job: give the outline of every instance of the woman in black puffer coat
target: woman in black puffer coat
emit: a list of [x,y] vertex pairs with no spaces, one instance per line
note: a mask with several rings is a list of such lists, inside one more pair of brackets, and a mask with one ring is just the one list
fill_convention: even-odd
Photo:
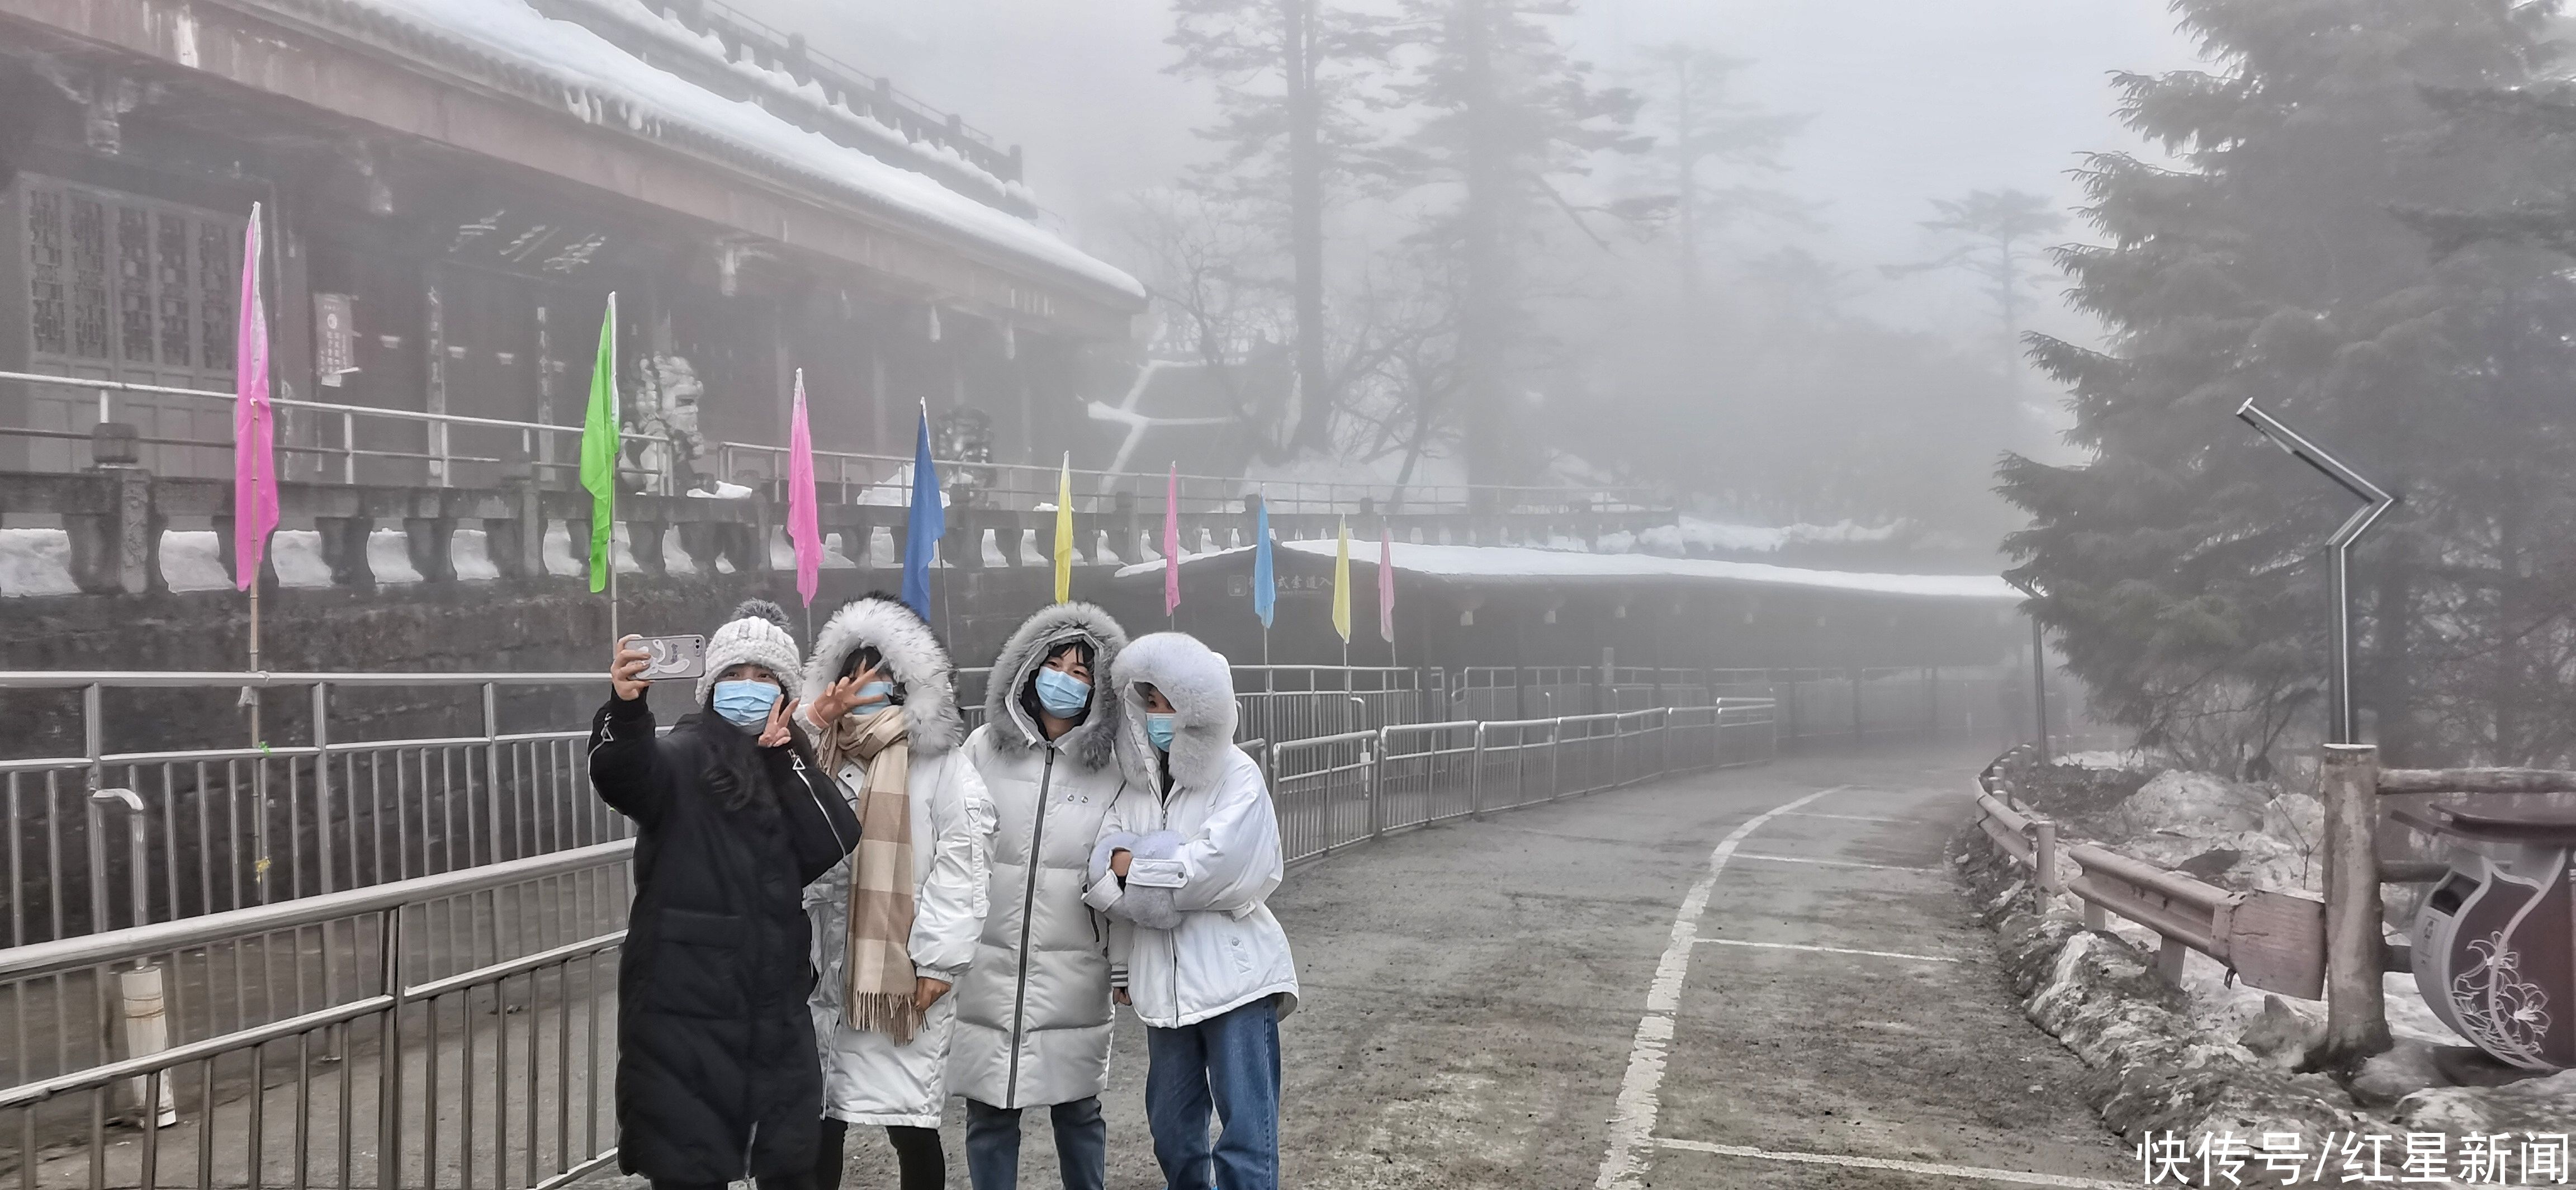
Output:
[[695,711],[659,739],[637,674],[644,652],[622,647],[611,675],[615,693],[594,719],[590,757],[592,783],[604,801],[636,822],[635,897],[620,962],[617,1097],[620,1168],[648,1178],[657,1190],[695,1190],[753,1177],[763,1190],[800,1190],[815,1160],[823,1090],[807,997],[814,981],[802,887],[837,864],[858,842],[859,825],[794,728],[793,699],[801,674],[796,648],[775,605],[753,600],[710,638]]

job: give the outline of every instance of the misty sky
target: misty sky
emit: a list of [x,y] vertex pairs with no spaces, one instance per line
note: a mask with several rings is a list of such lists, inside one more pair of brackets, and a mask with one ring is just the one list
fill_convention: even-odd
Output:
[[[1968,333],[1975,306],[1958,301],[1965,278],[1880,279],[1876,266],[1921,260],[1937,250],[1918,227],[1931,200],[1981,188],[2015,187],[2077,200],[2066,172],[2086,150],[2139,147],[2113,117],[2109,72],[2182,68],[2195,59],[2162,0],[1589,0],[1571,28],[1583,55],[1615,72],[1630,48],[1685,38],[1754,62],[1742,79],[1750,95],[1778,110],[1813,113],[1813,122],[1788,155],[1779,187],[1824,204],[1820,233],[1774,232],[1851,270],[1856,308],[1911,325]],[[1202,88],[1167,74],[1169,13],[1164,0],[732,0],[940,106],[954,108],[1002,142],[1025,144],[1032,184],[1072,237],[1110,251],[1103,212],[1123,192],[1169,182],[1206,151],[1190,131],[1210,110]],[[2083,332],[2063,316],[2041,324],[2059,332]]]

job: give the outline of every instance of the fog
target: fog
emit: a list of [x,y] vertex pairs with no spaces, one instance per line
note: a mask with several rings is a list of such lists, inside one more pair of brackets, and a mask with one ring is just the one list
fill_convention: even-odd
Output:
[[[2081,198],[2067,172],[2083,152],[2147,149],[2115,116],[2111,71],[2156,72],[2194,64],[2194,53],[2161,0],[1864,0],[1834,5],[1747,0],[1588,0],[1566,24],[1578,51],[1624,82],[1643,47],[1685,39],[1750,63],[1741,76],[1747,96],[1771,108],[1815,117],[1783,154],[1783,188],[1825,205],[1820,229],[1777,229],[1776,238],[1867,270],[1928,255],[1929,202],[1979,189],[2025,189],[2070,208]],[[892,75],[903,88],[1026,150],[1030,184],[1074,239],[1115,255],[1113,209],[1121,194],[1168,184],[1213,152],[1195,132],[1215,114],[1207,86],[1170,75],[1172,16],[1167,0],[947,0],[941,4],[736,0],[738,8],[810,36],[853,64]],[[1958,277],[1882,282],[1872,276],[1855,306],[1902,325],[1982,334],[1982,326],[1962,326],[1958,299],[1974,287]],[[2061,333],[2082,333],[2081,323],[2048,304]]]

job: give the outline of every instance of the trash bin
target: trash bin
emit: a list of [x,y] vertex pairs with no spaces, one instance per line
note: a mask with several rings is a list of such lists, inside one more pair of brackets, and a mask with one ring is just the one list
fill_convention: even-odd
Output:
[[2536,1071],[2576,1067],[2576,867],[2576,801],[2559,794],[2506,794],[2437,802],[2420,811],[2395,810],[2391,816],[2427,833],[2479,845],[2459,850],[2448,874],[2434,885],[2416,919],[2412,962],[2417,985],[2427,1003],[2444,1022],[2500,1061]]

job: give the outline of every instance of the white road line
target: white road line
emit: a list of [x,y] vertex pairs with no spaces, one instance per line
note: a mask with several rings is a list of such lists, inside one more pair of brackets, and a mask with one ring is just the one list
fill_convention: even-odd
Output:
[[1717,938],[1698,938],[1697,944],[1711,944],[1888,958],[1929,962],[1956,963],[1959,959],[1951,957],[1813,945]]
[[1645,1153],[1653,1146],[1660,1085],[1680,992],[1701,917],[1720,874],[1744,838],[1776,816],[1793,811],[1831,793],[1851,788],[1848,784],[1813,792],[1752,817],[1726,836],[1712,851],[1707,872],[1689,889],[1680,904],[1668,947],[1661,957],[1632,1046],[1629,1063],[1615,1103],[1608,1146],[1596,1183],[1596,1190],[1637,1186]]
[[1658,1137],[1654,1143],[1665,1148],[1768,1161],[1888,1170],[1947,1177],[2086,1190],[2137,1190],[2131,1183],[2032,1172],[1831,1154],[1777,1151]]
[[1914,820],[1900,818],[1800,811],[1784,816],[1790,816],[1865,822],[1899,824],[1912,824]]
[[1932,873],[1935,869],[1809,857],[1802,857],[1782,855],[1745,853],[1735,857],[1746,860],[1794,863],[1918,873]]

